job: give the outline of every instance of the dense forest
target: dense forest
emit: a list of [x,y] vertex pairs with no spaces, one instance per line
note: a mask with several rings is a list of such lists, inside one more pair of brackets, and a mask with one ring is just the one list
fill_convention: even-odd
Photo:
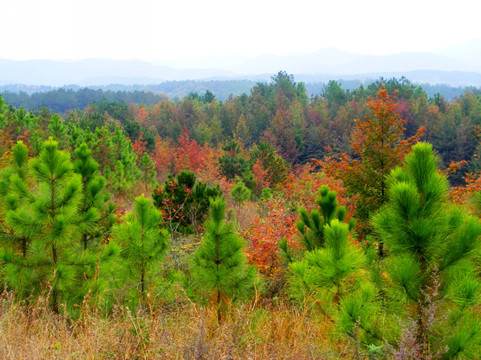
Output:
[[[183,81],[169,81],[158,84],[142,85],[128,85],[116,84],[96,86],[81,87],[77,85],[66,85],[60,88],[48,86],[4,85],[0,85],[0,92],[7,103],[17,108],[22,107],[32,111],[45,107],[50,111],[63,114],[72,109],[83,109],[93,102],[108,101],[122,101],[128,104],[133,103],[137,105],[142,104],[148,106],[154,105],[165,97],[175,101],[194,93],[205,95],[206,91],[214,94],[217,100],[224,102],[231,96],[240,96],[248,93],[256,86],[257,82],[253,80],[185,80]],[[440,84],[420,84],[422,88],[430,99],[438,94],[450,101],[468,91],[479,93],[479,89],[472,87],[456,87]],[[353,91],[361,86],[368,87],[377,80],[338,80],[337,82],[344,91]],[[327,83],[323,82],[310,80],[305,83],[306,91],[309,98],[320,95],[325,91]],[[402,78],[396,82],[410,83],[407,79]],[[263,78],[268,76],[259,76]]]
[[[347,90],[332,80],[315,96],[309,96],[305,84],[280,71],[269,83],[256,83],[249,93],[218,100],[213,92],[192,93],[177,100],[146,93],[97,93],[98,97],[66,101],[76,106],[60,115],[44,107],[30,111],[0,98],[0,280],[5,290],[1,296],[0,358],[244,359],[432,359],[477,358],[481,350],[481,266],[481,195],[480,160],[481,92],[471,89],[450,100],[438,94],[429,96],[422,87],[403,79],[383,79]],[[74,92],[59,90],[66,97]]]

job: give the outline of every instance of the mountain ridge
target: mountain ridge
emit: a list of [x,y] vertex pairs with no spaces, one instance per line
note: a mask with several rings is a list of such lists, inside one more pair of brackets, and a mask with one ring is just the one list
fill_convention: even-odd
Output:
[[[282,70],[295,75],[327,75],[333,77],[362,77],[396,73],[407,74],[411,72],[425,72],[424,77],[434,82],[438,77],[442,82],[448,72],[456,72],[464,79],[468,79],[470,74],[477,78],[481,73],[481,40],[477,40],[432,52],[408,52],[384,55],[365,55],[341,50],[331,47],[304,54],[277,55],[267,54],[252,58],[244,56],[214,56],[191,60],[187,59],[180,59],[169,61],[148,61],[135,59],[125,60],[106,59],[58,60],[16,60],[0,59],[0,85],[14,84],[62,86],[66,84],[77,84],[81,86],[94,85],[103,85],[117,82],[125,85],[158,83],[168,81],[221,79],[265,79],[267,74],[273,75]],[[481,85],[481,81],[464,85]],[[432,77],[433,71],[438,71],[437,76]]]

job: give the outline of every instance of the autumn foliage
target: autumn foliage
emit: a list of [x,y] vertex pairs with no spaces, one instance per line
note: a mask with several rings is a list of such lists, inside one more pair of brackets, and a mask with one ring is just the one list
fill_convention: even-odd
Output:
[[257,215],[252,225],[243,235],[248,240],[249,246],[247,250],[247,254],[249,261],[257,267],[260,273],[270,280],[277,280],[281,275],[282,265],[279,246],[278,244],[285,236],[290,246],[298,248],[299,246],[296,239],[297,233],[295,223],[297,219],[297,215],[289,210],[282,198],[265,201],[263,205],[267,214],[264,216]]
[[[179,352],[181,358],[219,358],[212,341],[226,330],[231,333],[224,358],[245,358],[241,348],[266,341],[257,329],[260,323],[269,323],[269,334],[280,334],[278,318],[268,313],[280,304],[285,307],[285,317],[306,316],[295,331],[287,320],[283,326],[289,339],[310,321],[320,324],[337,339],[343,334],[351,341],[320,350],[307,343],[310,353],[294,353],[291,345],[285,358],[333,357],[390,358],[389,345],[403,350],[404,321],[416,320],[419,328],[430,330],[420,322],[444,316],[435,309],[452,310],[464,301],[467,319],[474,319],[465,335],[479,324],[479,265],[466,272],[467,260],[479,263],[479,220],[469,214],[481,215],[481,146],[474,130],[480,123],[481,96],[473,91],[451,101],[438,96],[431,98],[417,86],[389,79],[348,91],[332,80],[318,96],[308,98],[305,86],[281,71],[270,84],[257,84],[249,94],[218,101],[212,92],[141,105],[105,100],[60,116],[43,109],[30,112],[5,105],[0,96],[0,224],[4,230],[0,247],[0,283],[7,291],[0,298],[35,315],[30,304],[43,301],[59,314],[51,318],[56,330],[58,315],[68,319],[68,329],[87,334],[91,308],[99,325],[112,321],[111,314],[121,311],[127,339],[136,339],[132,349],[149,348],[158,313],[183,320],[187,309],[197,316],[199,333],[191,335],[197,352]],[[39,174],[40,166],[56,156],[63,161],[58,174]],[[44,192],[48,195],[55,225],[39,224],[38,212],[45,213]],[[32,169],[21,177],[15,150],[21,139],[28,154],[21,162]],[[131,351],[124,358],[156,357],[160,353]],[[481,342],[481,331],[475,348],[468,344],[471,338],[460,338],[459,344],[475,352]],[[162,246],[148,253],[146,235]],[[250,357],[282,358],[275,348],[269,355],[257,353]],[[49,159],[42,155],[49,146],[55,149]],[[238,333],[243,321],[249,324],[248,332]],[[92,164],[84,171],[77,165],[88,160]],[[445,330],[462,333],[464,329],[455,325]],[[461,258],[465,257],[453,271],[445,270]],[[416,144],[422,137],[434,145]],[[258,313],[246,318],[245,308]],[[88,181],[90,170],[99,181]],[[427,203],[437,186],[435,201]],[[16,313],[5,307],[4,316]],[[438,280],[450,286],[435,287]],[[84,154],[74,151],[81,143]],[[460,318],[452,311],[453,324]],[[68,181],[54,185],[63,176]],[[466,166],[465,184],[460,185]],[[426,249],[427,258],[418,257]],[[459,227],[464,219],[469,226]],[[78,316],[80,323],[69,321]]]
[[396,92],[390,95],[385,87],[381,87],[374,98],[369,100],[366,106],[372,114],[365,116],[363,120],[355,120],[355,128],[352,134],[351,141],[353,156],[349,156],[345,153],[327,156],[324,161],[315,161],[315,163],[321,165],[324,171],[328,174],[343,181],[351,197],[358,193],[357,208],[357,215],[360,220],[358,228],[362,234],[369,230],[367,223],[369,216],[381,206],[387,199],[387,176],[394,167],[401,164],[412,145],[419,141],[425,129],[421,127],[415,135],[407,139],[403,138],[405,121],[401,119],[397,109]]
[[215,165],[219,156],[218,152],[213,148],[207,144],[200,146],[195,139],[192,139],[188,130],[184,128],[180,136],[176,142],[171,139],[163,139],[158,136],[156,140],[155,151],[152,157],[155,164],[157,173],[165,179],[169,174],[175,175],[179,173],[183,170],[187,170],[194,171],[201,178],[205,181],[212,183],[218,178],[218,172]]
[[285,238],[290,249],[295,252],[303,248],[299,240],[300,235],[296,227],[299,206],[303,206],[309,211],[316,207],[315,201],[318,196],[318,191],[324,184],[338,193],[339,203],[348,209],[347,220],[353,216],[355,205],[353,200],[346,197],[346,191],[342,186],[340,181],[316,171],[309,164],[298,168],[296,172],[290,173],[284,183],[277,188],[278,194],[271,199],[262,201],[261,214],[257,215],[252,225],[244,234],[250,245],[247,251],[249,261],[256,266],[265,277],[274,281],[278,281],[282,274],[282,257],[278,243]]

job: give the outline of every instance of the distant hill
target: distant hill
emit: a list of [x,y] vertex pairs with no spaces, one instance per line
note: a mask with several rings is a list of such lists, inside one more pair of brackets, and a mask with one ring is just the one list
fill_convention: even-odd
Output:
[[0,60],[0,85],[11,84],[46,85],[61,86],[67,84],[90,85],[97,85],[113,83],[132,84],[140,84],[157,83],[170,80],[193,79],[202,79],[217,76],[231,76],[232,74],[223,70],[189,69],[180,70],[139,60],[124,60],[94,59],[74,61],[32,60],[24,61]]
[[110,84],[137,85],[159,84],[168,81],[201,80],[238,80],[265,81],[280,70],[284,70],[298,78],[327,79],[362,79],[399,74],[404,75],[414,81],[419,81],[435,84],[443,83],[456,86],[481,86],[481,39],[467,43],[432,52],[419,52],[374,56],[347,52],[332,48],[322,49],[312,53],[281,56],[273,55],[264,55],[254,58],[242,56],[215,56],[191,60],[180,59],[167,62],[163,61],[150,62],[139,60],[92,59],[73,61],[32,60],[25,61],[0,60],[0,85],[13,84],[42,85],[59,87],[68,84],[76,84],[82,86],[98,86]]
[[469,62],[481,66],[481,39],[475,39],[462,44],[457,45],[448,47],[443,49],[437,50],[436,53],[450,58]]

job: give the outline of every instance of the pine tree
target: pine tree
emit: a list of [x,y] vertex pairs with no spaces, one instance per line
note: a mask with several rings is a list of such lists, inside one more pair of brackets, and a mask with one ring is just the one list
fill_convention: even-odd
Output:
[[125,174],[125,168],[122,162],[120,160],[115,163],[115,170],[112,172],[107,171],[106,175],[110,180],[110,188],[114,194],[118,196],[125,194],[130,187],[131,184],[128,181]]
[[143,156],[139,159],[139,163],[138,165],[141,173],[140,178],[143,183],[146,194],[149,193],[150,186],[155,187],[157,183],[156,178],[157,174],[155,170],[155,165],[149,155],[145,152]]
[[225,199],[217,199],[211,203],[211,218],[206,224],[206,229],[201,245],[194,255],[192,270],[193,275],[199,290],[216,309],[218,322],[221,323],[223,309],[236,298],[244,296],[253,286],[256,274],[254,268],[247,265],[247,260],[244,250],[244,242],[234,230],[233,224],[225,221]]
[[[338,205],[337,194],[335,191],[331,191],[326,184],[319,189],[319,197],[315,202],[319,206],[319,210],[312,210],[309,215],[305,208],[301,207],[299,211],[301,219],[296,224],[298,229],[301,234],[301,240],[305,248],[309,251],[324,247],[325,239],[325,227],[330,224],[332,220],[337,219],[341,222],[345,220],[347,213],[345,207]],[[353,229],[354,223],[353,218],[349,222],[349,230]]]
[[67,146],[71,149],[75,149],[82,145],[82,143],[86,142],[85,135],[86,131],[85,131],[76,123],[72,121],[71,121],[67,123],[66,127],[68,135],[68,139]]
[[[30,241],[28,237],[15,233],[2,221],[0,260],[2,264],[1,272],[7,281],[16,291],[19,297],[27,293],[27,289],[21,285],[31,280],[31,270],[25,267],[27,260],[27,251]],[[27,157],[28,159],[28,149],[20,140],[12,150],[12,158],[11,165],[4,169],[0,175],[0,195],[2,202],[1,213],[3,220],[7,211],[16,209],[24,198],[30,197],[30,192],[27,183],[28,173]]]
[[108,202],[110,195],[105,191],[106,183],[105,178],[99,175],[98,169],[99,165],[91,156],[91,151],[85,143],[80,145],[75,151],[77,158],[74,164],[74,171],[82,177],[82,200],[78,215],[82,217],[92,211],[98,211],[98,218],[95,225],[95,229],[90,228],[82,233],[82,241],[84,250],[86,250],[90,241],[96,239],[107,233],[112,226],[115,219],[114,213],[115,206]]
[[262,142],[252,148],[250,154],[250,163],[254,164],[258,163],[262,165],[263,169],[267,171],[267,179],[271,187],[283,182],[287,178],[288,172],[288,165],[286,161],[278,154],[275,148],[271,145],[264,142]]
[[145,297],[145,291],[149,289],[153,281],[153,275],[158,267],[162,258],[166,251],[168,245],[167,232],[160,228],[161,220],[161,213],[152,205],[151,200],[142,196],[136,198],[134,204],[132,212],[126,216],[124,222],[113,227],[113,239],[123,248],[121,255],[124,261],[124,269],[126,272],[126,286],[133,285],[135,290],[134,299],[140,292],[141,298]]
[[54,114],[50,119],[49,121],[48,130],[49,135],[57,141],[60,142],[65,143],[66,127],[63,123],[62,119],[58,114]]
[[151,194],[156,207],[163,211],[164,219],[168,222],[169,230],[171,234],[177,231],[184,233],[191,233],[195,232],[204,220],[208,213],[210,204],[210,199],[220,196],[221,192],[219,186],[213,187],[208,186],[206,183],[197,181],[195,174],[191,171],[181,171],[175,178],[170,175],[163,185],[157,189]]
[[[82,182],[79,175],[73,173],[73,167],[68,153],[59,150],[57,142],[51,139],[45,142],[43,149],[37,158],[31,160],[29,164],[30,170],[35,183],[31,190],[31,194],[18,205],[7,212],[6,223],[12,230],[16,237],[24,237],[29,240],[28,259],[21,265],[22,269],[18,268],[13,258],[4,260],[8,271],[7,284],[15,288],[25,288],[29,286],[36,291],[47,282],[51,282],[51,303],[53,311],[58,312],[60,300],[66,301],[74,299],[78,296],[84,279],[82,275],[86,268],[95,263],[95,259],[88,254],[79,251],[79,232],[88,230],[97,218],[97,212],[93,210],[81,215],[77,212],[81,199]],[[19,177],[12,178],[12,187],[21,188],[26,186]],[[20,277],[16,278],[15,272],[29,267],[28,279]]]
[[247,127],[245,119],[243,114],[242,113],[238,120],[236,128],[234,134],[234,138],[239,139],[242,143],[246,145],[249,144],[250,140],[250,135],[248,127]]
[[341,298],[353,292],[357,285],[361,267],[365,262],[365,258],[359,249],[351,243],[348,236],[349,230],[349,225],[336,219],[332,219],[330,223],[325,225],[323,231],[324,243],[322,247],[313,250],[306,253],[302,261],[293,262],[288,266],[292,275],[289,280],[291,294],[294,298],[303,299],[315,295],[315,300],[319,296],[325,300],[321,302],[323,304],[332,302],[338,306]]
[[127,188],[129,187],[137,180],[139,171],[137,167],[137,155],[134,151],[133,145],[129,139],[125,137],[121,130],[117,127],[113,135],[113,142],[117,149],[117,160],[121,162],[123,166],[123,170]]
[[0,96],[0,127],[2,127],[2,129],[5,125],[5,114],[7,109],[7,105],[5,104],[5,100],[3,99],[1,95]]
[[89,128],[85,133],[86,142],[90,145],[94,159],[99,163],[104,176],[106,176],[105,171],[108,169],[113,170],[116,160],[117,162],[118,150],[113,141],[113,136],[111,132],[105,127],[97,128],[95,130],[95,134],[91,133]]
[[229,179],[233,179],[237,176],[241,177],[244,171],[249,169],[249,164],[244,158],[239,156],[241,150],[238,142],[234,140],[224,145],[223,149],[227,153],[219,158],[219,169],[222,175],[227,177]]
[[213,146],[217,146],[224,138],[223,133],[222,123],[217,115],[214,115],[210,120],[208,126],[209,131],[210,135],[210,142]]
[[[391,335],[401,332],[395,330],[398,320],[406,324],[412,323],[414,346],[419,349],[419,359],[430,359],[436,353],[443,353],[444,346],[448,345],[448,350],[442,357],[446,359],[461,356],[469,356],[478,352],[481,334],[474,308],[479,304],[481,285],[473,265],[473,255],[479,247],[479,238],[481,234],[481,223],[463,209],[447,203],[448,183],[444,175],[438,171],[439,159],[434,155],[430,144],[421,143],[414,146],[411,153],[407,155],[403,167],[394,169],[389,178],[388,200],[373,221],[375,231],[385,243],[388,254],[384,261],[385,275],[383,289],[385,293],[383,306],[377,303],[372,286],[366,286],[356,295],[342,300],[341,307],[340,326],[351,336],[357,331],[368,342],[379,340],[397,343]],[[389,314],[394,314],[396,318],[389,322]],[[383,314],[381,323],[377,314]]]
[[242,204],[250,198],[251,194],[251,190],[246,187],[242,181],[238,181],[230,192],[231,197],[234,203],[238,206],[242,205]]
[[[292,298],[305,299],[314,295],[317,301],[318,294],[325,299],[322,303],[332,303],[339,304],[341,297],[352,292],[356,283],[354,275],[359,275],[360,266],[365,262],[364,256],[351,242],[348,236],[349,231],[354,227],[354,221],[344,222],[347,214],[345,207],[339,206],[336,192],[329,190],[328,186],[324,185],[319,190],[319,198],[315,200],[320,210],[312,210],[309,215],[304,207],[299,210],[301,220],[297,222],[297,227],[301,234],[301,240],[307,250],[302,260],[293,262],[289,266],[290,273],[289,286]],[[288,258],[290,257],[285,240],[280,245]]]
[[4,199],[10,195],[11,200],[9,202],[15,199],[11,196],[19,196],[24,197],[29,195],[28,187],[24,186],[14,189],[11,188],[14,176],[20,180],[14,182],[17,185],[26,185],[28,172],[28,166],[27,161],[29,154],[28,147],[19,140],[12,150],[12,161],[10,165],[1,172],[0,179],[0,196]]

